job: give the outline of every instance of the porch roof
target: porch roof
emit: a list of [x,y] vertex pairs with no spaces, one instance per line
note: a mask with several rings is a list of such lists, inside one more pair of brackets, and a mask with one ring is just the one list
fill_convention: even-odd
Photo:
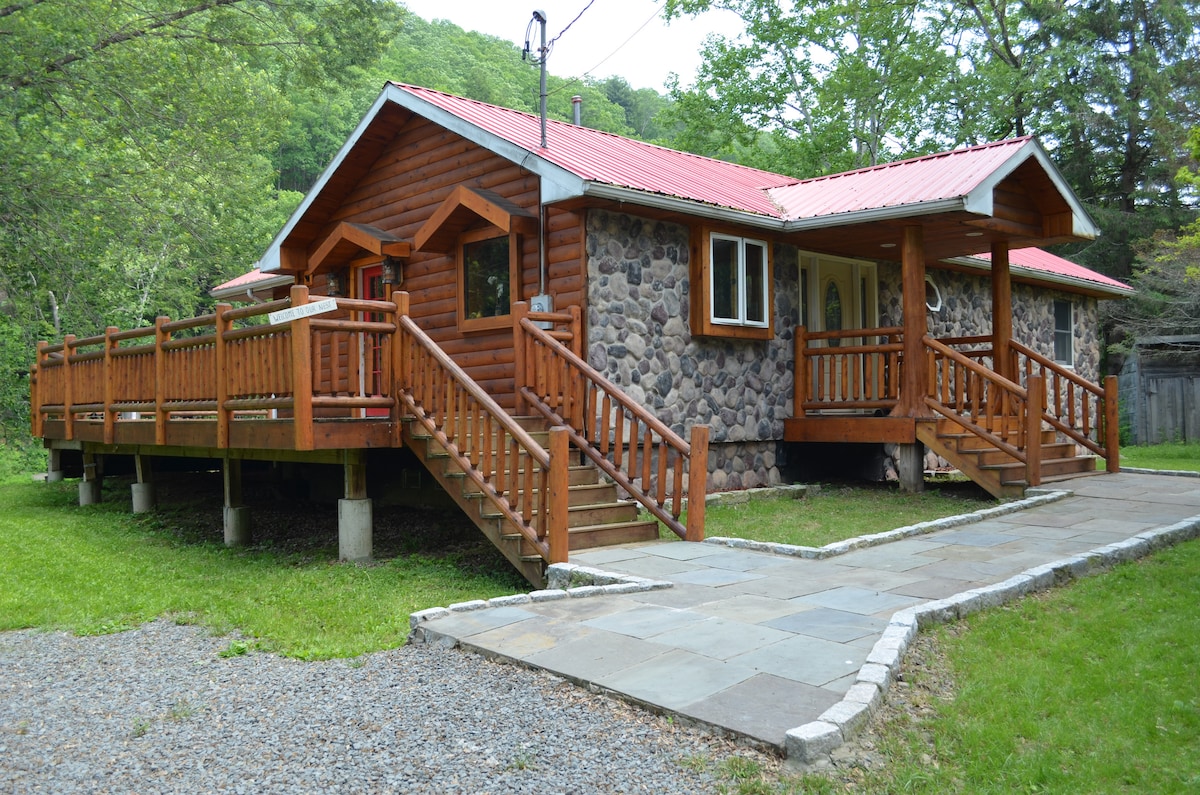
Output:
[[[1054,283],[1102,297],[1128,297],[1135,293],[1135,289],[1124,283],[1036,247],[1028,247],[1009,251],[1011,271],[1014,278]],[[967,257],[951,259],[951,263],[984,270],[990,269],[991,252],[983,252]]]

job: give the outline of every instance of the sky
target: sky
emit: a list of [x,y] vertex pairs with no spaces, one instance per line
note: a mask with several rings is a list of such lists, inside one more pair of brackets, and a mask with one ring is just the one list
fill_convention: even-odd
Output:
[[[668,26],[661,17],[662,0],[594,0],[585,12],[589,0],[529,0],[522,4],[506,0],[400,0],[403,5],[426,20],[447,19],[460,27],[511,40],[523,48],[527,26],[535,9],[546,12],[548,41],[570,26],[553,48],[547,65],[550,73],[561,78],[577,77],[587,73],[599,79],[618,74],[634,88],[652,88],[662,93],[670,72],[678,73],[683,85],[690,85],[701,62],[700,48],[703,40],[711,31],[729,35],[741,30],[740,20],[728,11],[709,11],[694,19],[687,17],[675,19]],[[540,36],[536,24],[530,33],[532,47],[537,48]]]

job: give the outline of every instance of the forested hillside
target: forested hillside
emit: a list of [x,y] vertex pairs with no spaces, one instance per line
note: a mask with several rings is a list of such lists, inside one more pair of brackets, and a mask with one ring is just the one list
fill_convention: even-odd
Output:
[[[35,340],[151,323],[156,315],[184,317],[209,309],[208,289],[252,264],[389,79],[426,86],[533,112],[538,104],[538,70],[508,41],[421,19],[389,0],[10,0],[0,7],[0,283],[0,423],[11,439],[25,428],[26,376]],[[709,39],[699,74],[675,86],[667,98],[622,80],[549,80],[549,112],[569,119],[571,95],[582,94],[584,124],[802,177],[822,174],[966,144],[1025,134],[1038,135],[1105,232],[1100,242],[1059,251],[1091,267],[1147,287],[1114,328],[1188,330],[1199,288],[1195,155],[1199,150],[1200,102],[1200,0],[1072,4],[1026,0],[816,0],[666,0],[669,18],[721,7],[740,15],[745,29]]]

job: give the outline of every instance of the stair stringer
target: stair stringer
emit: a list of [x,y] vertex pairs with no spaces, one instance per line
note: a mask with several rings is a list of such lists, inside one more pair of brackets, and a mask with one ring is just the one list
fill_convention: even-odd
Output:
[[[919,420],[916,424],[916,437],[930,449],[991,494],[998,499],[1024,496],[1024,484],[1006,484],[1001,482],[1001,470],[993,468],[987,468],[980,465],[978,455],[962,451],[953,437],[939,435],[937,420]],[[996,450],[1000,448],[990,447],[987,449]]]

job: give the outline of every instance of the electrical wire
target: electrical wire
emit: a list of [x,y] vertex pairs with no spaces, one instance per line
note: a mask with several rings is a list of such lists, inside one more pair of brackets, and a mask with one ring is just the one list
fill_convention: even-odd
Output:
[[617,47],[597,63],[577,77],[572,77],[558,87],[548,92],[548,96],[556,94],[574,85],[582,82],[584,78],[589,77],[597,69],[613,57],[626,46],[652,22],[660,15],[664,3],[659,3],[652,15],[647,19]]

